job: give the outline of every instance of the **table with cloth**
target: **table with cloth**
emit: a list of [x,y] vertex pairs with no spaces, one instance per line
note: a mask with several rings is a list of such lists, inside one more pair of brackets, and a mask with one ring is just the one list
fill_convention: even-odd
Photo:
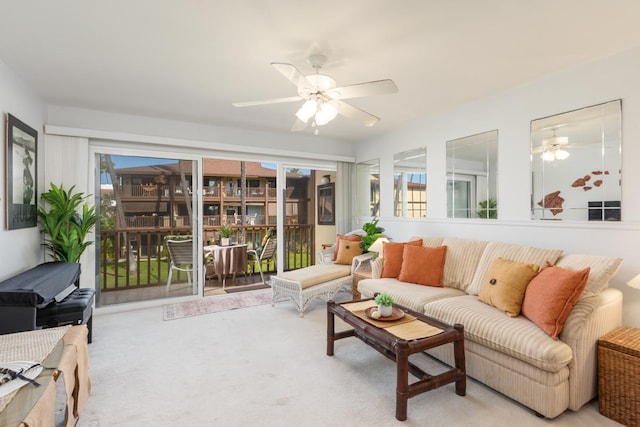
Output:
[[89,374],[88,330],[86,324],[36,330],[10,334],[0,336],[0,364],[18,361],[29,361],[41,364],[44,368],[35,379],[41,386],[37,387],[28,383],[16,390],[4,395],[0,394],[0,425],[6,425],[26,427],[35,426],[52,426],[60,424],[56,417],[56,406],[62,393],[64,400],[63,426],[74,426],[83,410],[90,395],[91,385]]
[[231,275],[234,279],[237,273],[243,273],[246,277],[248,257],[247,256],[247,244],[236,244],[228,246],[212,245],[207,245],[203,247],[205,254],[211,255],[213,265],[214,265],[215,272],[218,277],[219,281],[222,281],[224,287],[227,276]]

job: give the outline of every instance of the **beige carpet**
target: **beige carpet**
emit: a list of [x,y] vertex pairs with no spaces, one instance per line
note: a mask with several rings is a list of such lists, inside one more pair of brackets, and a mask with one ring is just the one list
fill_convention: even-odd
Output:
[[[263,305],[186,318],[179,321],[163,321],[161,307],[104,315],[98,312],[94,318],[94,341],[90,346],[93,393],[78,425],[82,427],[145,426],[155,427],[174,426],[279,426],[323,427],[330,426],[512,426],[524,427],[619,426],[598,413],[597,402],[592,402],[576,413],[569,411],[554,420],[541,419],[527,409],[473,380],[468,380],[466,397],[456,395],[452,384],[409,399],[407,422],[395,421],[395,364],[355,338],[336,341],[335,356],[326,357],[326,313],[323,302],[315,301],[301,319],[292,303],[277,303],[275,307]],[[442,365],[422,355],[416,355],[415,363],[437,371]]]

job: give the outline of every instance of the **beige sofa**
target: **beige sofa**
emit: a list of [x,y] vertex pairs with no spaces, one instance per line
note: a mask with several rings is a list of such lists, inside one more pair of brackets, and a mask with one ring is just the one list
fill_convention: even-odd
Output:
[[[451,324],[462,323],[465,329],[465,347],[467,374],[548,418],[556,417],[568,408],[575,411],[597,396],[597,379],[596,348],[598,338],[621,325],[622,294],[618,289],[608,288],[608,281],[618,272],[622,259],[601,256],[564,254],[559,250],[551,250],[504,243],[453,238],[423,237],[423,246],[435,247],[443,245],[447,247],[441,287],[426,286],[403,282],[392,278],[379,278],[384,259],[378,258],[372,262],[372,279],[359,281],[358,289],[363,298],[372,297],[375,293],[386,292],[392,295],[397,303]],[[549,262],[574,271],[591,267],[586,287],[572,310],[557,341],[524,316],[510,317],[500,310],[479,300],[478,295],[491,265],[498,256],[508,260],[537,264],[542,268]],[[433,356],[448,364],[453,364],[453,351],[446,345],[428,352]]]

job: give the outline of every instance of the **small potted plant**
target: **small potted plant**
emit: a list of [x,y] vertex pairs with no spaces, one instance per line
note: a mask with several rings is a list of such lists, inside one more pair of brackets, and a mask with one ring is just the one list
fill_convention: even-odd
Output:
[[392,313],[392,306],[394,302],[392,296],[386,293],[379,293],[374,299],[375,303],[378,304],[378,312],[381,317],[389,317]]
[[220,237],[221,242],[221,246],[229,246],[230,244],[230,239],[233,234],[235,234],[236,231],[232,228],[230,226],[224,225],[218,231],[218,233]]

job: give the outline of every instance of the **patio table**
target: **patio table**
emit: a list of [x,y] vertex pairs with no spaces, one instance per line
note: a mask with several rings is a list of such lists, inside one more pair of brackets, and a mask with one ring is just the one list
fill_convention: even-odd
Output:
[[237,244],[226,246],[216,245],[208,245],[203,248],[206,253],[212,255],[215,271],[219,281],[222,281],[223,287],[224,288],[226,280],[226,276],[231,275],[234,279],[237,273],[241,273],[246,276],[248,258],[247,257],[247,244]]

